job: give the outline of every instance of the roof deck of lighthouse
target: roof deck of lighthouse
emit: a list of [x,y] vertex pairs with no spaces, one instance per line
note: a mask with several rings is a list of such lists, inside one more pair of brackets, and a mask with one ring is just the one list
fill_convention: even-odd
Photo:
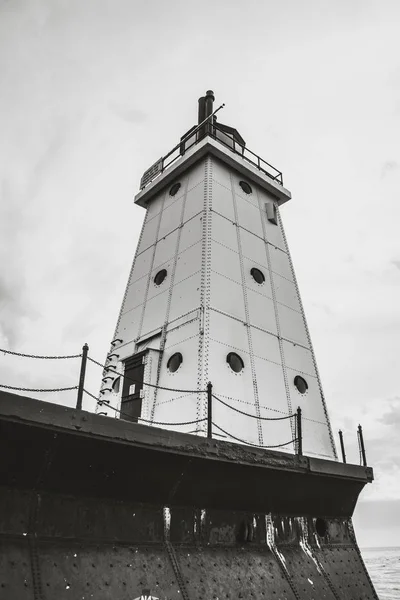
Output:
[[[290,193],[277,180],[214,137],[208,135],[193,144],[136,196],[135,202],[146,208],[146,215],[118,321],[112,351],[121,370],[131,356],[143,351],[143,381],[159,387],[144,386],[140,394],[140,412],[132,413],[127,387],[105,393],[103,399],[113,404],[122,396],[121,415],[135,414],[155,423],[187,423],[183,425],[164,425],[169,429],[205,435],[207,410],[206,385],[211,380],[215,396],[230,406],[213,399],[213,437],[264,446],[277,446],[288,442],[296,436],[294,419],[265,420],[293,414],[300,405],[303,416],[303,448],[305,454],[332,458],[336,457],[329,421],[306,322],[278,207],[291,198]],[[279,449],[294,452],[295,444],[290,443]]]

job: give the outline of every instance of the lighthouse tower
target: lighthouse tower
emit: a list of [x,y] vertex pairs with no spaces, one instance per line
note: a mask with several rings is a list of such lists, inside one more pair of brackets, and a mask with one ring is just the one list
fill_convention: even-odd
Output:
[[[291,196],[283,186],[282,174],[250,150],[236,129],[220,123],[211,90],[199,100],[199,123],[182,136],[178,144],[144,173],[135,202],[147,211],[103,375],[97,415],[82,409],[80,395],[76,409],[0,390],[0,542],[5,559],[0,560],[1,600],[94,598],[120,600],[239,600],[378,600],[358,548],[351,519],[360,492],[374,477],[367,463],[361,425],[357,433],[363,465],[347,464],[341,435],[342,462],[338,462],[306,322],[279,211]],[[82,356],[80,388],[83,392],[86,354]]]
[[279,210],[292,196],[283,185],[282,174],[248,149],[244,140],[235,128],[220,123],[214,110],[214,95],[210,90],[199,101],[198,124],[182,137],[178,145],[145,172],[135,202],[146,211],[143,225],[110,350],[99,396],[100,410],[111,415],[116,407],[121,418],[202,436],[206,435],[208,407],[207,384],[212,383],[212,436],[218,439],[265,447],[279,447],[280,451],[295,452],[295,420],[289,417],[300,407],[302,411],[303,454],[336,460],[336,453],[326,406],[312,345]]

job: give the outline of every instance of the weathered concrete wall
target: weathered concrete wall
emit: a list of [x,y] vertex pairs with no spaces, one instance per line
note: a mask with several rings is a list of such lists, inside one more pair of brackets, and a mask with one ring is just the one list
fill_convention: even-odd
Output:
[[0,492],[0,596],[2,600],[62,600],[66,599],[131,600],[149,594],[163,600],[208,600],[230,598],[292,600],[377,600],[358,550],[350,519],[319,519],[271,515],[236,511],[206,510],[192,508],[155,506],[1,487]]

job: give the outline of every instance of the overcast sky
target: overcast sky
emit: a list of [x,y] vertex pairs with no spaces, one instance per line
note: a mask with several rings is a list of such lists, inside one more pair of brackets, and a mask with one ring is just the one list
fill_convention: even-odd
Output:
[[[86,341],[93,357],[102,362],[109,348],[144,213],[132,203],[143,171],[175,145],[183,133],[196,122],[198,97],[213,88],[217,103],[227,103],[220,120],[239,129],[250,148],[281,170],[294,199],[281,209],[317,356],[334,431],[343,428],[349,461],[358,462],[356,432],[359,421],[363,425],[369,462],[374,466],[376,481],[363,492],[355,520],[361,545],[400,545],[400,245],[399,241],[400,137],[400,3],[395,0],[281,0],[127,1],[123,0],[0,0],[0,192],[0,346],[18,351],[48,354],[78,353]],[[0,383],[29,387],[52,387],[76,385],[80,361],[41,362],[0,356]],[[91,365],[86,387],[97,394],[101,372]],[[60,393],[47,399],[73,405],[74,393]]]

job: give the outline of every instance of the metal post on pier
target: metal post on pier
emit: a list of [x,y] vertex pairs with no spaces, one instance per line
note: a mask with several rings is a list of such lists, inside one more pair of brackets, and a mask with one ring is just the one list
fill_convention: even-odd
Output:
[[212,437],[212,386],[211,382],[208,382],[207,387],[207,402],[208,406],[207,411],[207,438],[211,439]]
[[89,348],[86,342],[82,349],[82,355],[80,375],[78,389],[77,398],[76,409],[81,410],[82,408],[82,402],[84,387],[86,367],[87,361],[87,357]]
[[300,407],[298,407],[297,412],[297,453],[300,457],[303,453],[302,442],[302,412]]
[[363,466],[366,467],[367,465],[366,455],[365,450],[363,435],[362,429],[361,425],[358,425],[358,437],[360,449],[362,457]]
[[341,450],[343,463],[346,463],[346,457],[344,443],[343,435],[342,430],[339,430],[339,434]]

